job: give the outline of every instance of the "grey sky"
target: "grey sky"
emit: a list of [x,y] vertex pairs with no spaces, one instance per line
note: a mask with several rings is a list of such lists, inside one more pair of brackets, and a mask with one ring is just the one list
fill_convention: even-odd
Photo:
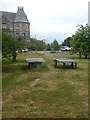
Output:
[[88,1],[90,0],[0,0],[0,11],[8,11],[17,12],[17,7],[19,6],[23,6],[24,8],[24,10],[28,18],[30,23],[31,23],[31,34],[32,36],[36,36],[39,39],[46,39],[47,42],[51,42],[55,39],[54,38],[58,40],[59,43],[63,41],[66,38],[70,36],[75,33],[77,24],[87,24],[88,22]]

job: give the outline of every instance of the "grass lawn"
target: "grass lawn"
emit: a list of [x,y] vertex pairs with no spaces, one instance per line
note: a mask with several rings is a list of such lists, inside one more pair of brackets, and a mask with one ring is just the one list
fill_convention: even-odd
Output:
[[[77,69],[68,68],[68,67],[64,68],[62,67],[58,69],[59,68],[54,68],[53,63],[53,58],[57,57],[78,58],[77,56],[72,56],[67,53],[61,52],[63,53],[49,54],[29,53],[25,53],[19,54],[17,58],[17,62],[11,63],[7,61],[3,61],[2,70],[3,70],[2,77],[2,89],[3,105],[2,114],[3,118],[88,118],[88,60],[86,59],[80,59]],[[42,57],[44,58],[46,62],[42,64],[41,68],[32,70],[27,69],[27,64],[24,59],[30,57]]]

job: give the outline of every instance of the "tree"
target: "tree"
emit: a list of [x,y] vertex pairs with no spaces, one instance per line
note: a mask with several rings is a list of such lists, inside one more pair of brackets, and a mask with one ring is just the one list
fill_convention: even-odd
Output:
[[47,51],[50,51],[51,50],[51,46],[48,42],[47,47]]
[[72,36],[71,45],[73,48],[72,52],[75,53],[79,53],[80,58],[83,54],[84,55],[86,59],[90,54],[90,26],[86,25],[87,26],[79,25],[78,26],[79,28],[78,29],[75,34],[75,35]]
[[43,51],[41,50],[46,50],[46,45],[44,41],[42,40],[38,40],[38,42],[37,46],[38,50]]
[[66,46],[70,47],[70,42],[72,39],[72,37],[67,37],[62,44],[62,46]]
[[30,38],[30,40],[28,48],[31,50],[35,51],[35,50],[39,51],[46,50],[47,47],[44,40],[38,40],[35,38]]
[[52,49],[55,50],[59,50],[59,44],[57,40],[55,38],[54,40],[51,44]]
[[17,52],[16,51],[21,48],[21,46],[20,41],[19,41],[13,37],[7,34],[7,31],[3,29],[2,32],[2,54],[3,58],[8,58],[10,60],[11,58],[14,62],[16,60]]

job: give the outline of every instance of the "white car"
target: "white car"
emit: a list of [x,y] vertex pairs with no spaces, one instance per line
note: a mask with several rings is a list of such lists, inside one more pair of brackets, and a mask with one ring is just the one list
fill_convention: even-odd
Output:
[[28,52],[28,49],[26,48],[21,51],[23,52]]
[[67,46],[62,46],[61,51],[67,51],[71,50],[71,48]]

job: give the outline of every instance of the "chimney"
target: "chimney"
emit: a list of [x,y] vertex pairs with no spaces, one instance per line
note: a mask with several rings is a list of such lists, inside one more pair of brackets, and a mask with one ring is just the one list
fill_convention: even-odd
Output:
[[23,10],[23,7],[19,6],[18,9],[19,10]]

